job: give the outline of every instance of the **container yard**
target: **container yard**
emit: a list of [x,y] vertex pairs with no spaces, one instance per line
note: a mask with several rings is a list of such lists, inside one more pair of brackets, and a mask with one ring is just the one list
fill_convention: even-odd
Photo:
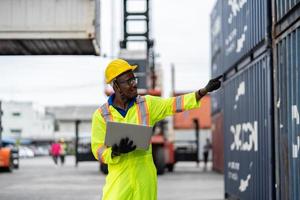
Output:
[[[67,200],[100,199],[165,200],[169,199],[210,200],[300,200],[300,11],[300,0],[294,0],[177,0],[0,0],[0,199],[49,200],[56,199]],[[112,145],[107,143],[107,136],[114,137],[121,134]],[[141,134],[147,134],[148,141],[139,139]],[[115,124],[125,128],[119,129],[110,129]],[[128,124],[136,126],[139,131],[133,131]]]

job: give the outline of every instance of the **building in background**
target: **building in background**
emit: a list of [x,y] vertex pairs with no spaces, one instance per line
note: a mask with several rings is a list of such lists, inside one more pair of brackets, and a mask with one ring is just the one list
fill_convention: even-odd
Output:
[[94,112],[98,107],[99,106],[55,106],[53,107],[46,107],[46,113],[54,116],[56,121],[55,125],[54,138],[57,139],[63,138],[67,141],[73,141],[75,137],[75,131],[76,126],[75,122],[78,121],[80,122],[79,127],[79,137],[82,136],[90,136],[91,130],[91,122],[92,116]]
[[98,106],[57,106],[53,107],[47,107],[45,112],[54,116],[56,120],[54,138],[57,140],[62,139],[66,142],[67,146],[67,154],[75,154],[75,165],[77,166],[79,161],[95,161],[94,156],[92,155],[90,142],[91,132],[91,127],[92,117],[93,113],[97,110]]
[[54,136],[54,124],[55,120],[52,115],[45,114],[44,110],[38,107],[31,102],[2,101],[2,105],[3,113],[2,119],[3,133],[3,138],[6,139],[11,140],[15,142],[21,142],[25,141],[32,142],[40,142],[49,141],[53,140]]

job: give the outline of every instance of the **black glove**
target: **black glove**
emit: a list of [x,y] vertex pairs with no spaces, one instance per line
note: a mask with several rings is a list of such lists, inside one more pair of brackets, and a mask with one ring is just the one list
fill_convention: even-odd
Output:
[[221,84],[221,81],[218,79],[220,79],[224,76],[221,75],[214,79],[211,79],[205,87],[205,89],[207,92],[211,92],[220,88]]
[[123,138],[121,139],[119,144],[114,144],[112,147],[112,157],[117,156],[119,156],[121,154],[128,153],[136,149],[136,145],[133,145],[133,141],[128,138]]

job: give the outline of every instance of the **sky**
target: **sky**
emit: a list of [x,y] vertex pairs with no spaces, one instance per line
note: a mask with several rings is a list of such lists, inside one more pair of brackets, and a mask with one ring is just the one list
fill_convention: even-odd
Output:
[[[101,105],[107,98],[104,94],[104,71],[111,58],[116,57],[119,49],[118,45],[122,35],[122,24],[121,17],[122,15],[121,0],[101,0],[101,52],[102,56],[0,56],[0,99],[4,100],[27,101],[31,101],[42,106],[63,105]],[[160,63],[163,71],[163,95],[168,97],[171,93],[171,64],[175,65],[175,90],[179,92],[188,91],[193,91],[205,86],[210,77],[210,25],[209,16],[216,0],[152,0],[151,7],[151,35],[155,42],[155,51],[157,55],[156,61]],[[103,57],[104,53],[107,57]]]

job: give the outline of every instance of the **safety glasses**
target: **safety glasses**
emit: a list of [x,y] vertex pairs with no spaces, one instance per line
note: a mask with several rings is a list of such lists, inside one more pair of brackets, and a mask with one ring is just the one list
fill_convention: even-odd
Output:
[[133,77],[124,81],[116,81],[120,84],[128,84],[130,86],[138,83],[138,78],[137,77]]

